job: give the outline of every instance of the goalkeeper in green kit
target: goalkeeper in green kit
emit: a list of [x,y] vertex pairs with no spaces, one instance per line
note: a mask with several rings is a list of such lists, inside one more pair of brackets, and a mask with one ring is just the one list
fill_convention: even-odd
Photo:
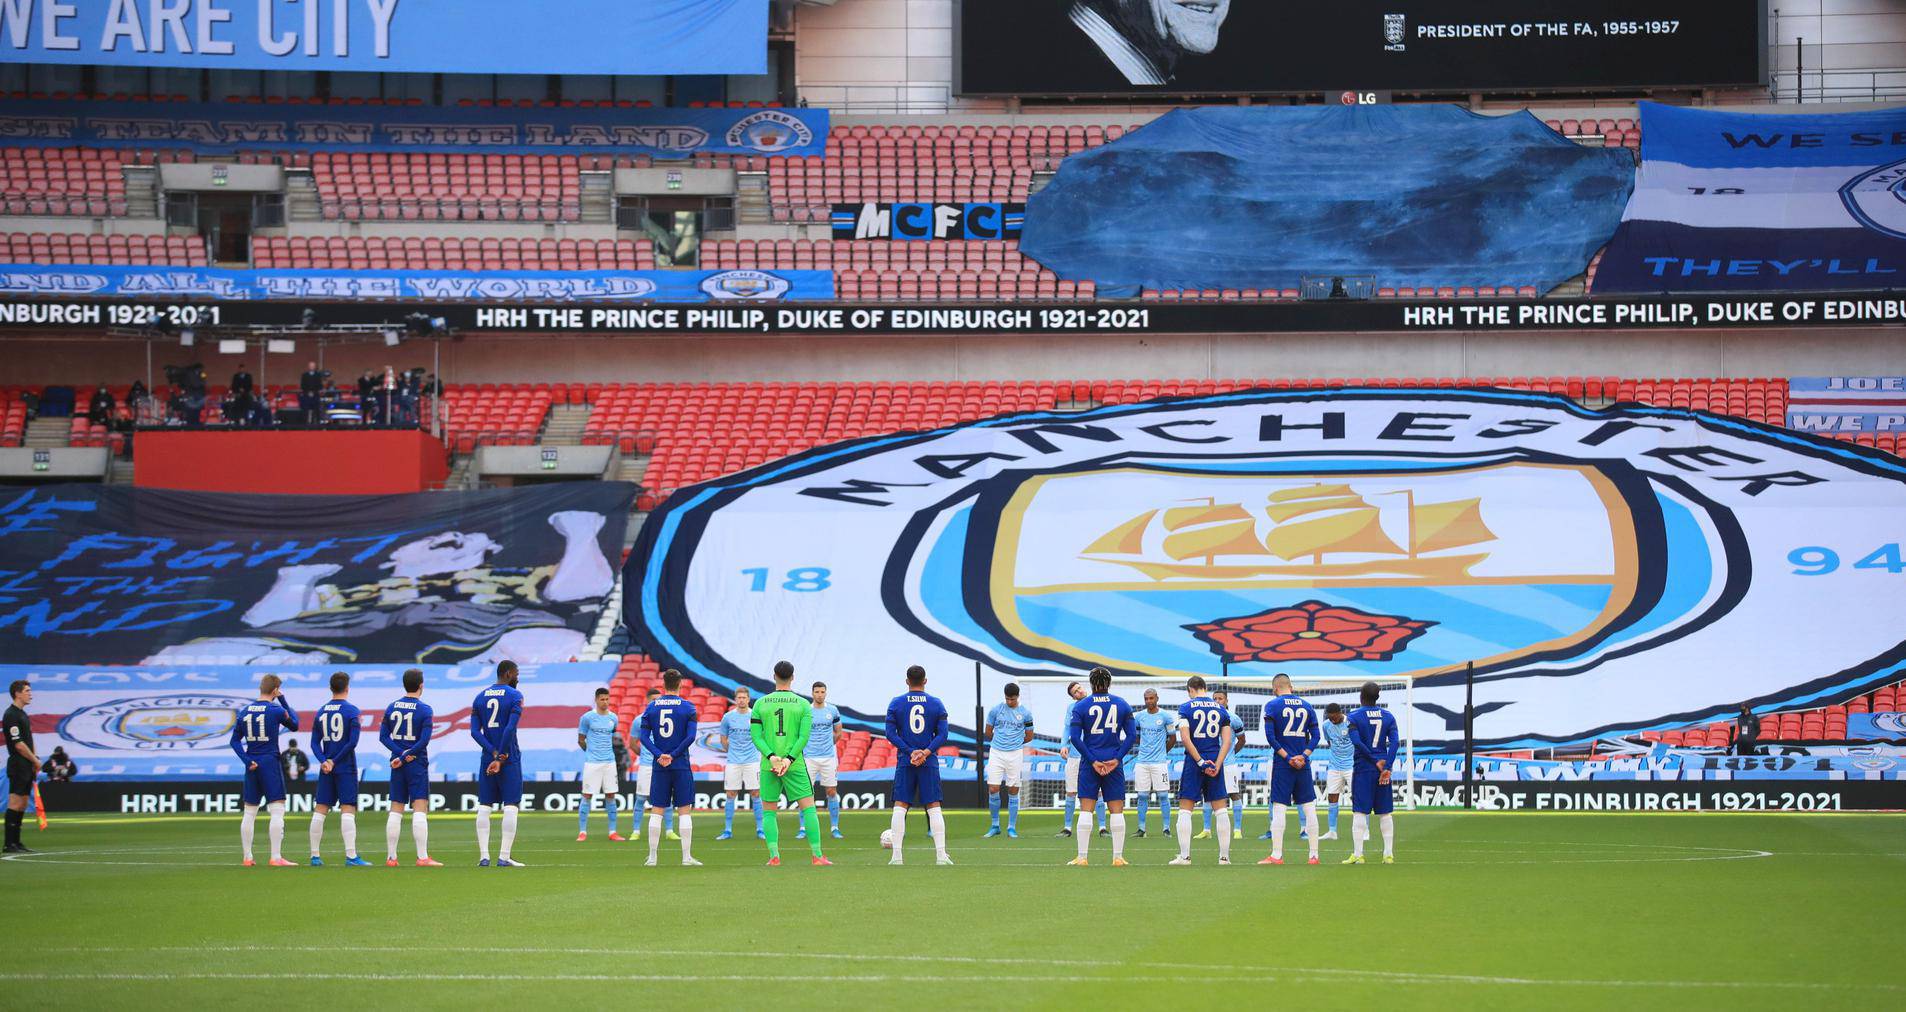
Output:
[[813,789],[803,754],[810,738],[812,714],[809,702],[790,690],[795,668],[786,660],[777,662],[774,668],[775,691],[755,702],[751,715],[751,736],[764,764],[760,776],[760,801],[764,810],[763,825],[771,868],[780,866],[777,804],[785,797],[797,804],[812,855],[812,865],[829,866],[832,862],[823,856],[818,815],[813,805]]

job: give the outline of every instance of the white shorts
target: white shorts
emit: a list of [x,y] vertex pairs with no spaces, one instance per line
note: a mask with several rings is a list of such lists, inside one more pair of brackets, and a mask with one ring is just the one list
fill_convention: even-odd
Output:
[[741,764],[728,764],[725,770],[723,781],[724,790],[738,790],[759,791],[760,762]]
[[637,796],[642,799],[642,803],[646,804],[651,791],[651,764],[644,764],[639,766],[636,775]]
[[1078,790],[1079,773],[1082,761],[1080,757],[1068,756],[1065,761],[1065,778],[1066,794],[1071,795],[1076,795]]
[[1226,787],[1226,794],[1231,795],[1241,794],[1241,785],[1243,770],[1241,766],[1233,762],[1226,765],[1223,771]]
[[1327,775],[1325,793],[1347,796],[1351,793],[1352,787],[1351,770],[1332,768]]
[[[1005,750],[989,750],[985,774],[986,783],[990,786],[1003,786],[1016,787],[1023,783],[1023,749]],[[1076,771],[1071,774],[1076,784]]]
[[838,787],[838,756],[832,757],[803,757],[813,786],[818,787]]
[[581,793],[585,796],[604,794],[614,795],[619,793],[619,780],[616,764],[612,761],[586,762],[583,767]]
[[1176,785],[1171,782],[1168,763],[1136,763],[1133,792],[1139,794],[1175,791]]

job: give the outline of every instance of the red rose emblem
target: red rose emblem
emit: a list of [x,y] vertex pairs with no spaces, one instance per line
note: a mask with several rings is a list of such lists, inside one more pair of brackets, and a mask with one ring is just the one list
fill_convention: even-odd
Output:
[[1341,605],[1328,605],[1315,600],[1250,615],[1185,626],[1216,653],[1232,662],[1388,660],[1435,622],[1374,614]]

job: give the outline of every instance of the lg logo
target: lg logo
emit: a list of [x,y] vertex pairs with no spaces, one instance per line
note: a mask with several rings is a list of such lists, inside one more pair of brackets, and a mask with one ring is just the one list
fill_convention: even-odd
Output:
[[1340,98],[1341,104],[1348,106],[1375,105],[1384,104],[1385,99],[1380,92],[1373,92],[1348,90],[1341,93]]

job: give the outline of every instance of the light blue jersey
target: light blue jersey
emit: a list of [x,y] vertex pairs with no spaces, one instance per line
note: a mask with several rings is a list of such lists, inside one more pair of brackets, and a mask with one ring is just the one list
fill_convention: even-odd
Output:
[[725,762],[731,765],[755,763],[759,761],[758,752],[753,742],[750,723],[750,713],[731,708],[723,717],[721,723],[722,734],[727,737]]
[[1140,763],[1163,763],[1168,761],[1168,750],[1177,719],[1176,713],[1161,708],[1155,714],[1140,709],[1134,713],[1138,736],[1136,761]]
[[590,762],[614,762],[613,745],[619,722],[614,712],[600,713],[593,709],[584,713],[579,722],[578,735],[585,738],[586,759]]
[[812,720],[810,736],[803,753],[805,758],[836,759],[835,734],[840,725],[840,711],[830,703],[811,707]]
[[990,745],[991,750],[1009,752],[1023,750],[1033,725],[1033,716],[1030,710],[1022,705],[1010,706],[1003,702],[994,705],[986,715],[985,722],[994,729]]
[[1351,736],[1348,721],[1337,723],[1326,720],[1321,723],[1322,734],[1330,753],[1330,768],[1334,771],[1348,772],[1353,768],[1355,759],[1355,748]]
[[1060,735],[1063,746],[1063,756],[1069,759],[1078,758],[1079,754],[1073,746],[1065,729],[1070,728],[1073,712],[1081,701],[1074,701],[1067,706],[1065,722],[1061,726]]

